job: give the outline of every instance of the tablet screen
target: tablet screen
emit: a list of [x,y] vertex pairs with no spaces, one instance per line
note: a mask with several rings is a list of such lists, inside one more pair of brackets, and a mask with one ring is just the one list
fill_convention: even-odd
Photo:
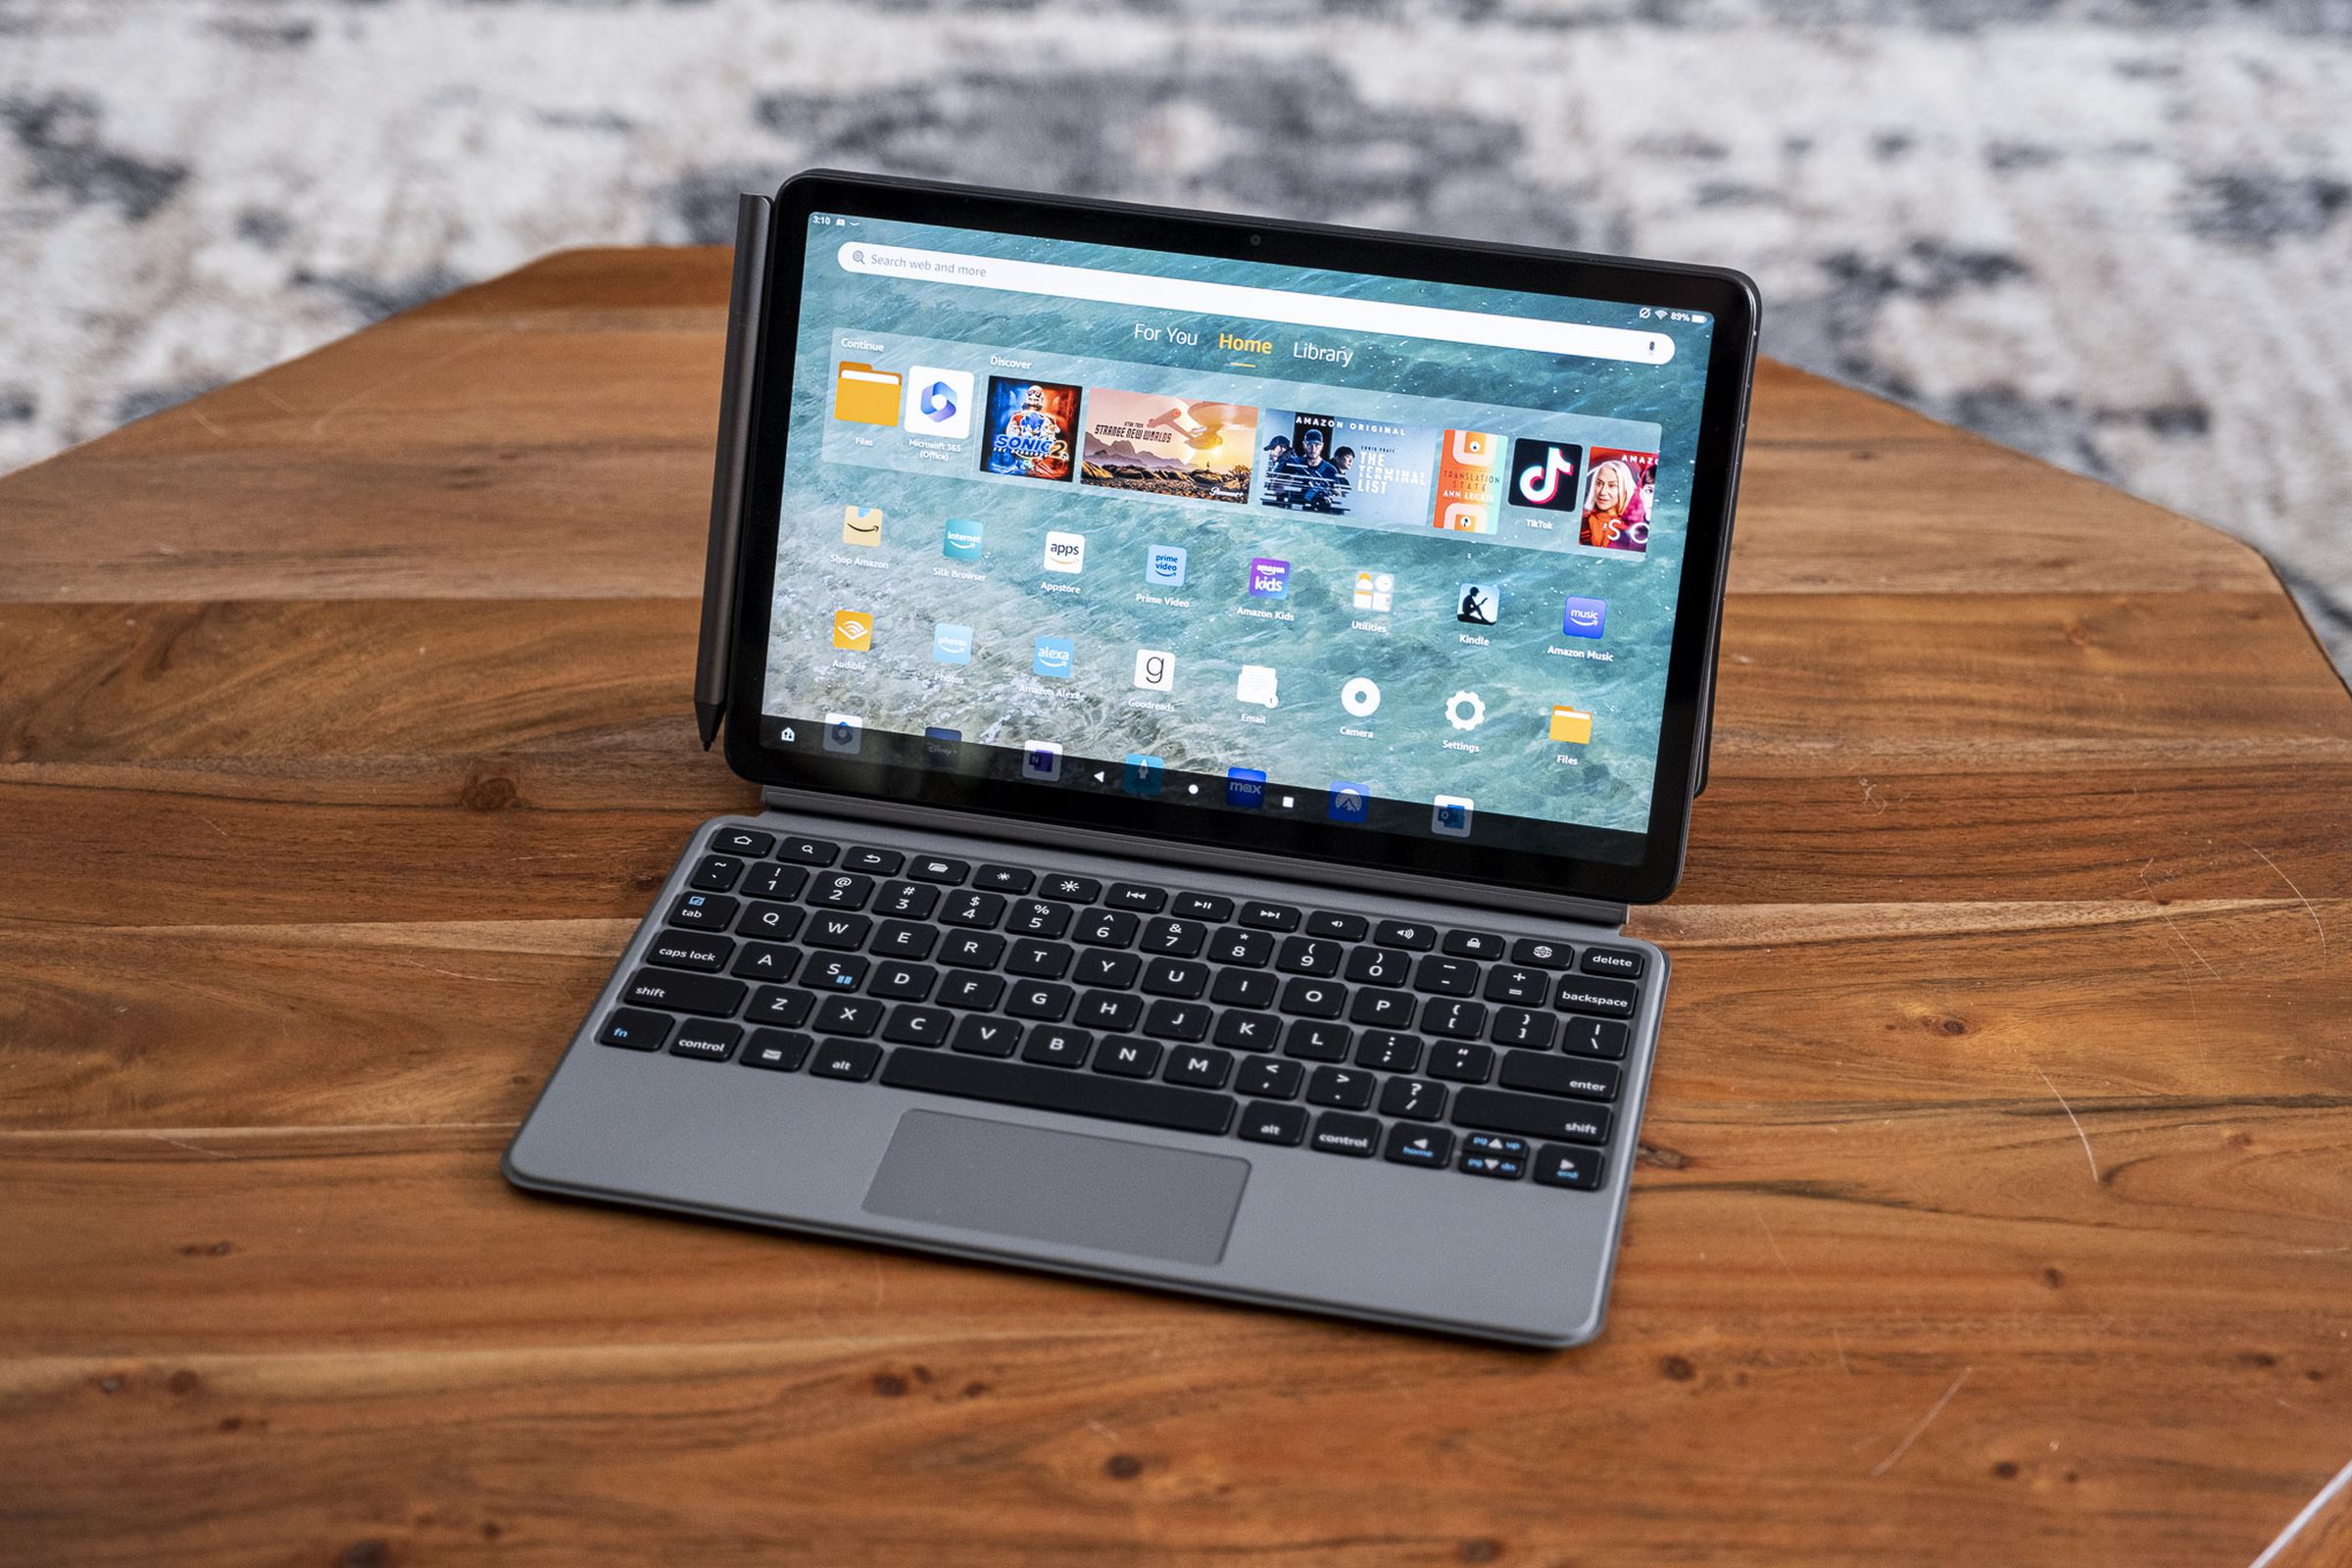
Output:
[[1215,813],[1519,854],[1633,862],[1651,824],[1714,320],[1707,313],[820,212],[806,217],[763,686],[761,741],[785,751],[989,780],[994,790],[1107,794]]

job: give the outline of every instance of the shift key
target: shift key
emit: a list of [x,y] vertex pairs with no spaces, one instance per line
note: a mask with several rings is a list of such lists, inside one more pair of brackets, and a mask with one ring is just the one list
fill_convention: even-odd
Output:
[[711,976],[641,968],[632,978],[621,996],[625,1003],[641,1006],[716,1017],[730,1017],[739,1009],[749,989],[743,982]]
[[1549,1141],[1605,1144],[1611,1125],[1611,1112],[1604,1108],[1537,1096],[1502,1093],[1492,1089],[1465,1087],[1456,1093],[1452,1121],[1457,1125]]

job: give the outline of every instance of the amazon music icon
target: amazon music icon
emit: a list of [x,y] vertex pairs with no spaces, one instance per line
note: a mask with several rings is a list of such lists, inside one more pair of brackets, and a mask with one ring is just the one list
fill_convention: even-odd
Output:
[[1582,446],[1518,437],[1513,443],[1508,499],[1513,506],[1564,512],[1576,512],[1584,453]]

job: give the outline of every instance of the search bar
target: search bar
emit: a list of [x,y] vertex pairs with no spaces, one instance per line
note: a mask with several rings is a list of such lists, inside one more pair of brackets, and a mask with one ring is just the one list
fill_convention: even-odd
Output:
[[839,266],[853,273],[1199,315],[1234,317],[1290,324],[1649,365],[1666,365],[1675,355],[1673,338],[1657,333],[1525,318],[944,252],[848,242],[838,248]]

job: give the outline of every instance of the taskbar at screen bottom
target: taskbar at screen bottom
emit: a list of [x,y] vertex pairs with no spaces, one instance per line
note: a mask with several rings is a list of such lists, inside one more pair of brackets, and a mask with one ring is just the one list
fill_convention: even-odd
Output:
[[[1254,821],[1275,840],[1288,836],[1283,824],[1334,826],[1420,842],[1428,853],[1454,849],[1637,865],[1645,842],[1641,834],[1499,813],[1481,813],[1471,797],[1441,794],[1423,802],[1377,796],[1364,784],[1341,780],[1306,786],[1274,781],[1260,770],[1235,768],[1211,774],[1169,768],[1159,757],[1134,753],[1118,759],[1084,757],[1046,742],[1017,748],[968,740],[956,730],[934,729],[917,734],[868,728],[858,718],[830,713],[812,718],[761,716],[760,739],[765,748],[802,759],[822,781],[889,799],[1004,808],[1004,784],[1097,797],[1121,797],[1182,811],[1196,810]],[[1164,830],[1177,836],[1199,837],[1199,827],[1170,822]],[[970,785],[986,786],[993,798],[984,804],[969,798]]]

